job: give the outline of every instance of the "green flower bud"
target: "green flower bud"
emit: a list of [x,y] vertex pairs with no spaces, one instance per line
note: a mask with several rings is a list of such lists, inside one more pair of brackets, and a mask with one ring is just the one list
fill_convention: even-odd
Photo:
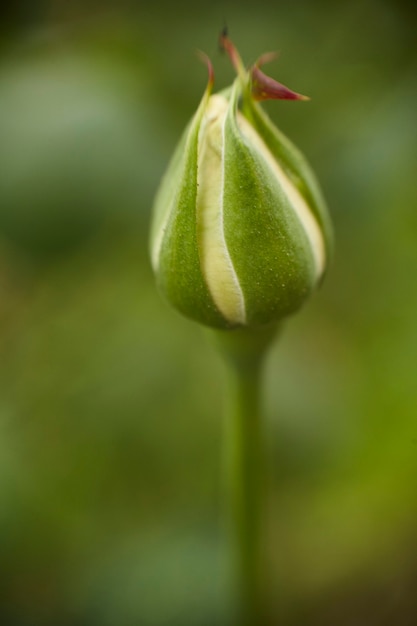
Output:
[[213,72],[209,62],[209,82],[197,111],[183,135],[156,197],[151,236],[151,259],[160,289],[174,306],[185,315],[204,324],[219,328],[262,325],[280,319],[297,310],[322,279],[328,261],[331,237],[331,228],[325,205],[315,177],[303,156],[273,124],[257,101],[269,98],[307,100],[267,76],[259,69],[264,57],[250,70],[245,70],[236,49],[225,36],[222,42],[239,74],[230,88],[212,96]]

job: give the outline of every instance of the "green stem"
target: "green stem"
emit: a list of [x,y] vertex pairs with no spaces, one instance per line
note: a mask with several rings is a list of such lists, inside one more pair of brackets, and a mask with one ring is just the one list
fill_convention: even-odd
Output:
[[256,331],[241,330],[217,333],[216,341],[226,365],[227,414],[226,429],[226,469],[227,495],[229,505],[235,569],[235,585],[237,598],[238,626],[263,626],[265,611],[265,568],[263,563],[262,526],[264,492],[263,460],[264,453],[261,412],[261,389],[263,357],[276,330],[275,326]]
[[260,364],[256,363],[253,367],[244,368],[230,367],[228,373],[228,416],[226,445],[227,454],[229,491],[233,527],[236,570],[236,577],[238,600],[241,616],[239,622],[254,626],[262,604],[261,596],[262,590],[261,538],[262,474],[261,464],[262,458],[261,423],[259,406],[260,394]]

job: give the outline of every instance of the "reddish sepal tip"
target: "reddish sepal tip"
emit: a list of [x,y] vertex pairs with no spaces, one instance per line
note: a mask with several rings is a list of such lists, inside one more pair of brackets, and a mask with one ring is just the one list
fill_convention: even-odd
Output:
[[229,38],[227,34],[227,30],[223,30],[219,38],[219,46],[222,51],[226,52],[230,59],[234,67],[237,72],[239,71],[241,62],[239,54],[236,48],[232,42]]
[[265,57],[270,58],[270,54],[263,56],[251,70],[252,89],[252,95],[254,99],[259,101],[271,99],[302,100],[308,100],[311,98],[295,92],[262,72],[259,67],[260,62],[265,62]]
[[210,88],[213,86],[214,82],[214,69],[211,61],[207,54],[199,50],[197,50],[197,54],[201,61],[206,65],[208,72],[208,87]]

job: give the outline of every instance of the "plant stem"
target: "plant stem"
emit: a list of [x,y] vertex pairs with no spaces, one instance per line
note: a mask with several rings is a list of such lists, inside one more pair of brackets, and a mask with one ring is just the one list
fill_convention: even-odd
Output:
[[264,493],[263,458],[264,459],[261,411],[261,391],[263,356],[276,330],[275,325],[255,332],[244,330],[217,333],[217,343],[226,363],[226,382],[227,400],[225,462],[228,504],[230,512],[230,522],[233,545],[235,574],[235,587],[237,598],[238,626],[263,626],[265,611],[265,584],[263,578],[265,571],[262,555],[262,525]]
[[259,618],[262,588],[261,577],[262,573],[261,554],[261,538],[262,474],[261,464],[262,459],[261,422],[259,409],[260,391],[260,363],[256,363],[251,367],[245,368],[229,367],[228,376],[228,416],[226,446],[228,468],[229,494],[233,526],[237,589],[239,610],[242,618],[238,621],[249,626],[255,626],[255,618]]

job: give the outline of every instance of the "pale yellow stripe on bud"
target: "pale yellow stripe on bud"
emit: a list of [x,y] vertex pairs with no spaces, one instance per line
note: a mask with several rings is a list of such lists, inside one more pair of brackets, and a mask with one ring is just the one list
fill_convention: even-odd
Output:
[[197,219],[200,254],[202,269],[207,285],[214,302],[221,313],[231,324],[243,324],[246,320],[244,300],[243,294],[226,245],[223,220],[224,166],[224,127],[228,105],[227,101],[223,96],[213,95],[210,99],[201,124],[199,139],[197,207]]
[[299,191],[281,168],[279,164],[263,140],[242,114],[238,113],[237,118],[240,131],[250,145],[258,151],[262,158],[268,165],[272,171],[294,210],[304,230],[309,241],[316,268],[316,280],[319,280],[324,271],[326,263],[326,257],[324,237],[322,232],[316,219],[305,200]]

